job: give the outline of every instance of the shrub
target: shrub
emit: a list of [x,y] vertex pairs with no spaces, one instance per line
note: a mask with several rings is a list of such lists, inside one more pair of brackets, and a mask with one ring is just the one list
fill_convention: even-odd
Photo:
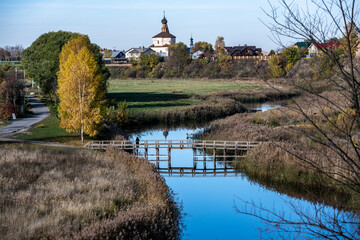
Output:
[[126,72],[130,69],[129,67],[117,66],[110,66],[112,67],[108,67],[109,71],[110,71],[110,75],[112,79],[121,78],[126,78],[127,76],[126,77]]
[[277,78],[285,76],[285,74],[286,74],[284,69],[285,65],[283,60],[281,56],[273,56],[269,61],[269,65],[270,63],[272,77],[276,77]]
[[5,72],[6,72],[11,68],[10,64],[6,63],[5,64],[1,64],[1,70]]
[[356,125],[354,121],[354,120],[356,116],[356,110],[354,109],[346,109],[344,112],[339,114],[336,119],[336,126],[344,131],[349,131],[349,130],[353,131],[356,130]]
[[0,120],[3,121],[7,120],[13,117],[12,116],[12,115],[14,112],[17,117],[18,113],[17,109],[14,105],[10,104],[7,104],[5,105],[4,106],[0,108]]
[[129,69],[127,70],[126,71],[126,77],[129,78],[136,78],[137,73],[136,69]]
[[264,120],[262,116],[261,116],[259,112],[258,112],[254,115],[253,120],[253,122],[257,124],[263,124],[264,122]]

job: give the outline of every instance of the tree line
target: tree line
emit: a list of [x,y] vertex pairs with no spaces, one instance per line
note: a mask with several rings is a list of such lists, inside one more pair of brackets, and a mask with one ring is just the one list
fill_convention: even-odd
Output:
[[10,46],[0,47],[0,61],[20,61],[21,59],[23,49],[22,45],[17,45],[13,46]]

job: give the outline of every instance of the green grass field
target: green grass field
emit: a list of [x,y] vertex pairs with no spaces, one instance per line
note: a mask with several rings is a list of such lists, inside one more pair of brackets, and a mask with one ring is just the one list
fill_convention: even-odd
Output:
[[[242,82],[220,81],[171,80],[109,80],[108,85],[108,94],[107,96],[114,105],[122,101],[126,101],[130,110],[135,111],[148,111],[172,109],[180,109],[187,106],[205,103],[203,100],[191,97],[195,95],[203,95],[216,92],[243,90],[264,87],[259,84],[251,84]],[[75,134],[69,134],[64,129],[60,128],[58,120],[53,114],[38,124],[34,125],[25,133],[14,134],[13,138],[20,139],[50,141],[62,143],[68,143],[76,145],[81,145],[80,137]]]
[[114,80],[109,80],[108,91],[108,98],[113,100],[113,102],[119,102],[125,100],[128,104],[129,109],[134,110],[156,110],[174,108],[179,108],[203,103],[204,101],[197,99],[191,97],[195,95],[203,95],[216,92],[233,91],[261,87],[261,85],[257,85],[240,82],[228,81],[179,80],[122,80],[116,79]]

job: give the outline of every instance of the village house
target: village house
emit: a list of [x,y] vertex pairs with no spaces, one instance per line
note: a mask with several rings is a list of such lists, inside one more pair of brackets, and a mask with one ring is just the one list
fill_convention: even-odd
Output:
[[142,47],[136,48],[132,48],[125,52],[125,58],[129,60],[130,59],[136,59],[136,60],[140,58],[141,54],[149,54],[153,52],[155,52],[150,48],[145,48],[144,46]]
[[308,52],[309,48],[312,43],[313,42],[306,41],[304,42],[298,42],[293,45],[293,47],[297,48],[298,49],[299,49],[302,54],[301,58],[302,57],[305,58],[310,57],[310,56]]
[[321,49],[330,48],[336,49],[337,48],[342,44],[334,42],[333,42],[331,43],[315,43],[317,44],[312,43],[308,48],[310,57],[314,57],[315,56],[321,52]]
[[242,56],[259,56],[261,55],[262,49],[260,48],[256,48],[256,46],[249,46],[245,45],[243,46],[225,47],[226,53],[231,56],[233,57]]
[[308,49],[309,47],[312,43],[313,42],[299,42],[295,43],[293,47],[300,49]]
[[114,52],[113,50],[111,54],[112,58],[112,63],[120,63],[128,61],[126,59],[126,55],[124,51],[120,51],[114,50]]

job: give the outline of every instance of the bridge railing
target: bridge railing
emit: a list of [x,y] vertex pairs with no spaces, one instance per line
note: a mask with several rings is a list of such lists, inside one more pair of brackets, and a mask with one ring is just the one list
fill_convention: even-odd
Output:
[[105,149],[110,146],[126,150],[130,150],[138,148],[198,148],[196,149],[205,148],[221,149],[236,150],[234,149],[242,150],[246,150],[259,145],[262,142],[252,141],[231,141],[209,140],[144,140],[139,142],[127,140],[103,140],[99,141],[91,141],[87,143],[82,147],[92,149]]

